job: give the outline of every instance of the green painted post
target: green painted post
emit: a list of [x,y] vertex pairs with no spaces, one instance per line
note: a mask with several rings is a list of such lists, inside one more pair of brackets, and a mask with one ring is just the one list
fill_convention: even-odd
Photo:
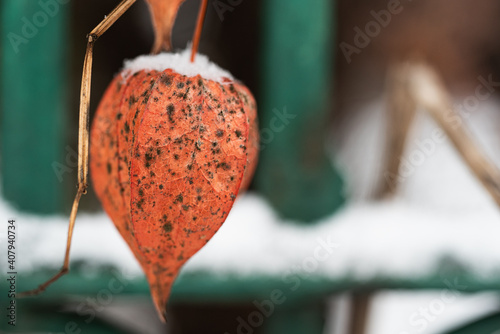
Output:
[[311,305],[298,305],[293,308],[278,309],[266,319],[263,327],[262,334],[273,334],[277,333],[296,334],[319,334],[324,333],[325,317],[326,309],[321,303]]
[[[115,334],[130,333],[130,331],[126,331],[126,325],[112,324],[99,317],[91,318],[90,308],[86,308],[82,313],[83,309],[75,311],[71,311],[72,307],[72,303],[44,301],[46,302],[38,302],[32,299],[27,298],[25,299],[18,299],[16,305],[16,326],[12,326],[7,323],[7,316],[0,322],[0,333],[64,333],[68,334],[73,333],[85,334],[89,333],[96,334]],[[86,300],[96,298],[95,294],[85,296]],[[83,296],[81,302],[76,305],[84,305]],[[66,311],[60,311],[66,309]]]
[[259,108],[262,146],[255,185],[284,217],[304,221],[313,221],[333,212],[344,202],[341,178],[331,163],[325,152],[325,140],[328,127],[328,115],[331,111],[332,75],[335,18],[334,13],[334,0],[315,0],[311,1],[295,0],[265,0],[263,4],[263,30],[262,71],[261,76],[262,90]]
[[488,315],[482,318],[476,320],[460,327],[460,328],[444,332],[446,334],[491,334],[500,333],[500,313],[496,311],[496,313]]
[[[65,113],[67,90],[66,74],[67,28],[69,9],[69,0],[1,0],[0,5],[0,47],[2,54],[0,61],[0,145],[1,153],[0,166],[3,197],[23,210],[41,213],[50,213],[62,210],[65,199],[63,195],[61,181],[65,171],[70,168],[65,160],[65,134],[66,118]],[[53,167],[59,168],[58,175]]]

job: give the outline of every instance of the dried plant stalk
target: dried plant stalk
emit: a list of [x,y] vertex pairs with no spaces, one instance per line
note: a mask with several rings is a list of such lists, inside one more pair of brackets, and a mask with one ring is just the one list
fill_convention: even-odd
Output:
[[384,172],[384,181],[381,185],[376,195],[377,198],[393,195],[397,189],[397,183],[390,180],[393,176],[398,175],[400,160],[405,148],[409,130],[414,119],[416,108],[416,104],[409,91],[409,74],[410,68],[406,63],[401,65],[392,67],[388,73],[387,85],[388,93],[387,101],[388,105],[387,130],[388,135],[387,150],[388,155]]
[[[500,170],[488,159],[486,155],[475,142],[472,136],[465,125],[464,119],[453,109],[453,105],[449,96],[443,84],[436,73],[428,66],[421,64],[417,64],[412,67],[410,75],[411,80],[410,91],[416,102],[424,108],[433,117],[436,122],[445,132],[470,169],[476,176],[500,207]],[[450,122],[450,118],[458,121]]]
[[[466,127],[464,119],[453,109],[453,105],[445,87],[434,70],[427,65],[419,63],[407,63],[394,68],[389,77],[389,141],[388,145],[389,151],[389,157],[384,175],[398,175],[399,168],[408,132],[415,114],[415,110],[419,106],[429,113],[450,139],[455,147],[470,169],[490,194],[496,203],[500,206],[500,170],[489,160],[484,152],[479,147]],[[394,194],[397,189],[397,182],[391,183],[385,179],[378,196]]]

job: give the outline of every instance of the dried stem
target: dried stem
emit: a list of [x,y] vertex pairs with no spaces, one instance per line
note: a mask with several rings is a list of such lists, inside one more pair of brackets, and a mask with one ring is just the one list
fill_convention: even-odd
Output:
[[470,169],[477,177],[499,206],[500,206],[500,171],[486,156],[474,141],[470,133],[465,125],[463,118],[453,109],[453,105],[448,95],[444,86],[439,79],[437,75],[430,67],[423,65],[417,65],[413,67],[411,76],[412,78],[411,92],[418,104],[425,108],[451,140],[455,147],[467,164]]
[[44,291],[49,286],[69,271],[69,267],[70,251],[74,227],[80,199],[83,194],[86,194],[88,185],[89,131],[89,114],[93,50],[93,46],[96,40],[115,23],[118,18],[125,13],[136,0],[123,0],[101,23],[88,34],[87,39],[88,39],[86,52],[83,69],[80,99],[78,158],[78,189],[73,204],[70,216],[69,223],[66,248],[63,266],[58,273],[35,289],[18,294],[17,297],[23,297],[36,295]]
[[201,37],[202,30],[205,17],[207,8],[208,0],[202,0],[198,16],[196,28],[193,36],[193,40],[191,56],[191,62],[194,62],[196,54],[198,50],[199,44]]
[[[390,121],[391,125],[390,156],[386,173],[398,174],[400,159],[412,117],[409,112],[414,112],[416,106],[420,106],[428,112],[445,132],[470,169],[476,176],[500,207],[500,171],[486,156],[474,141],[470,133],[466,127],[463,118],[453,109],[453,105],[444,86],[434,70],[423,64],[407,64],[400,67],[398,76],[401,80],[399,88],[393,89],[391,94],[400,94],[400,98],[392,96],[391,112],[389,117],[403,122]],[[380,193],[388,194],[395,193],[395,188],[388,189],[386,184]]]
[[388,95],[387,99],[388,105],[387,130],[388,135],[387,150],[388,155],[384,175],[384,181],[381,186],[376,195],[377,199],[392,195],[397,191],[397,181],[395,176],[398,175],[400,160],[405,148],[409,130],[413,121],[416,110],[415,102],[409,92],[409,71],[410,67],[406,65],[393,66],[389,71],[387,82]]

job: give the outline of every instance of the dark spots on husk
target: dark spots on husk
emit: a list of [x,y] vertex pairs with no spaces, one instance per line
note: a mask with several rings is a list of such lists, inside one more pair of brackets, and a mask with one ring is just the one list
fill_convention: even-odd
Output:
[[217,164],[216,168],[223,168],[221,169],[228,171],[226,170],[230,170],[231,167],[230,164],[226,163],[227,162],[224,162]]
[[183,229],[185,233],[186,231],[187,237],[191,236],[189,235],[195,231],[190,230],[192,229],[184,228],[185,229]]
[[182,96],[183,99],[186,100],[188,96],[189,90],[190,92],[190,88],[189,86],[186,90],[186,91]]
[[144,156],[145,160],[145,165],[148,169],[151,165],[152,160],[155,158],[155,157],[153,153],[153,148],[149,148],[147,152],[146,152]]
[[195,142],[195,149],[199,151],[201,151],[201,144],[202,146],[201,140],[200,142],[199,140]]
[[183,201],[183,196],[184,195],[181,194],[177,195],[174,201],[174,203],[182,203]]
[[[167,222],[162,226],[164,231],[168,233],[172,231],[173,230],[173,226],[172,226],[171,222]],[[164,217],[166,217],[165,215]]]
[[170,86],[172,83],[172,76],[163,74],[160,78],[160,82],[164,84],[165,85]]
[[175,109],[174,105],[172,103],[167,106],[167,114],[170,122],[173,123],[175,122],[173,118],[174,113]]
[[145,156],[146,161],[151,161],[153,159],[153,155],[149,152],[147,152],[146,151]]
[[138,97],[137,99],[134,95],[131,95],[129,99],[129,108],[131,108],[133,104],[134,104],[138,101]]

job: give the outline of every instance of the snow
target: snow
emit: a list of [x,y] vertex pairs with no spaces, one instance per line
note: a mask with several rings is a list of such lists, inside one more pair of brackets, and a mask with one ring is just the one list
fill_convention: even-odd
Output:
[[[332,242],[333,252],[325,258],[317,259],[316,274],[338,279],[348,273],[357,279],[368,279],[382,274],[397,277],[417,277],[432,273],[439,265],[443,257],[448,255],[481,277],[492,275],[500,268],[500,246],[497,239],[500,234],[500,212],[487,193],[464,165],[447,140],[436,145],[404,180],[398,198],[379,202],[368,202],[358,199],[336,213],[311,226],[301,226],[280,219],[264,199],[254,194],[247,194],[238,199],[225,224],[210,242],[186,264],[185,271],[210,270],[220,274],[233,273],[244,275],[264,273],[277,275],[297,267],[305,270],[321,244]],[[1,212],[18,220],[19,269],[28,271],[37,266],[44,265],[58,267],[62,261],[68,217],[58,216],[40,217],[18,212],[4,202],[0,202]],[[86,259],[95,264],[111,263],[140,276],[140,268],[105,214],[84,214],[78,215],[72,252],[73,261]],[[495,110],[492,106],[469,120],[482,146],[498,161],[500,147],[494,136],[497,130],[493,125],[500,123],[491,121]],[[417,126],[412,132],[407,154],[419,149],[418,143],[428,139],[430,132],[436,127],[429,118],[419,117]],[[369,184],[370,177],[376,179],[366,167],[364,176],[356,167],[363,168],[366,164],[351,163],[341,151],[339,160],[352,166],[350,180],[359,175]],[[354,131],[353,145],[348,137],[345,143],[346,150],[362,155],[373,147],[360,145],[359,131]],[[373,146],[377,141],[375,137],[364,139]]]
[[[449,140],[443,136],[436,136],[436,132],[443,132],[423,110],[419,110],[407,141],[407,146],[402,161],[403,168],[399,171],[402,178],[398,195],[407,205],[427,210],[429,213],[437,211],[446,215],[462,210],[465,215],[485,215],[497,218],[498,209],[493,200],[472,174]],[[349,198],[357,202],[367,201],[372,196],[380,182],[384,182],[383,178],[385,137],[386,126],[384,113],[385,103],[380,100],[361,107],[361,112],[344,126],[344,135],[337,154],[336,161],[347,178]],[[465,116],[465,124],[478,146],[496,166],[500,166],[500,141],[498,135],[500,128],[500,115],[497,111],[500,105],[500,100],[482,102],[478,110]]]
[[[485,292],[470,294],[462,294],[458,292],[443,290],[437,291],[382,291],[374,294],[370,302],[366,334],[441,334],[499,310],[500,304],[497,293]],[[342,293],[329,301],[328,305],[330,312],[324,333],[339,334],[349,333],[348,328],[352,302],[348,293]]]
[[[378,202],[366,202],[359,194],[371,191],[351,188],[349,192],[358,194],[351,203],[336,213],[312,225],[302,226],[280,219],[267,202],[256,194],[246,194],[239,198],[224,225],[211,241],[185,265],[185,271],[208,270],[221,274],[232,273],[243,275],[262,273],[278,275],[291,270],[310,270],[313,266],[316,274],[339,279],[348,273],[356,279],[367,279],[380,275],[405,278],[429,275],[438,267],[443,257],[450,256],[480,277],[489,277],[500,269],[500,245],[497,240],[500,233],[500,212],[487,193],[462,162],[447,140],[436,145],[403,181],[400,193],[395,199]],[[38,266],[59,267],[62,261],[67,229],[67,216],[36,216],[19,212],[0,199],[0,209],[5,219],[12,216],[18,221],[19,271],[28,271]],[[142,275],[139,266],[107,216],[103,213],[96,214],[80,213],[77,218],[72,251],[72,260],[87,260],[93,264],[112,264],[135,275]],[[380,172],[374,173],[357,162],[383,140],[376,135],[378,131],[366,132],[368,138],[358,138],[363,132],[353,130],[338,158],[341,163],[353,167],[345,170],[349,179],[362,178],[366,184],[374,184]],[[500,144],[496,137],[498,121],[491,121],[496,116],[494,104],[486,107],[468,120],[482,146],[499,165]],[[426,141],[436,125],[428,118],[420,117],[411,135],[407,155],[422,148],[415,143]],[[383,126],[383,121],[370,115],[371,124],[374,128]],[[371,159],[375,165],[382,160],[372,153]],[[377,104],[369,106],[368,110],[377,110]]]
[[[500,232],[499,216],[483,212],[463,214],[428,213],[399,200],[382,203],[356,204],[347,207],[340,212],[311,227],[299,227],[280,220],[262,198],[249,194],[239,199],[226,222],[209,244],[191,259],[186,266],[185,271],[205,269],[221,274],[230,273],[245,275],[263,273],[278,275],[297,266],[306,268],[321,240],[332,243],[333,253],[324,260],[319,259],[315,273],[338,279],[348,273],[359,279],[366,279],[381,274],[397,277],[411,277],[427,274],[436,269],[443,255],[450,254],[477,274],[487,276],[499,268],[500,250],[497,239]],[[19,213],[2,203],[0,210],[18,221],[19,271],[29,271],[38,266],[50,266],[57,268],[61,264],[65,245],[67,222],[66,217],[55,216],[42,218]],[[86,260],[93,264],[113,264],[130,274],[141,275],[138,264],[105,214],[80,214],[77,219],[71,256],[73,261]]]
[[[385,217],[383,232],[387,234],[384,239],[380,239],[378,247],[390,244],[385,250],[390,263],[406,260],[403,251],[413,253],[412,261],[419,270],[426,271],[436,265],[436,260],[445,254],[450,255],[481,277],[500,264],[499,256],[500,244],[489,239],[488,234],[498,232],[500,221],[499,209],[487,192],[469,170],[447,138],[437,140],[433,133],[440,130],[430,117],[420,110],[410,134],[403,159],[406,165],[397,198],[390,203],[373,204],[372,210],[381,210],[373,215],[378,222]],[[383,156],[381,152],[386,140],[383,135],[385,128],[383,101],[377,101],[364,107],[359,116],[346,126],[346,134],[337,158],[348,180],[348,190],[357,205],[366,206],[365,202],[383,179]],[[478,145],[496,165],[500,167],[500,142],[498,138],[500,121],[498,111],[499,101],[491,99],[482,103],[479,108],[466,117],[465,122]],[[373,247],[373,252],[368,254],[383,256],[384,251],[377,247],[376,241],[364,245],[362,252],[367,248]],[[396,265],[387,263],[382,269],[390,270]],[[397,247],[399,254],[390,254],[391,247]],[[481,256],[477,252],[481,247],[484,252]],[[401,240],[389,242],[392,237]],[[398,271],[404,271],[404,263]],[[389,211],[389,205],[395,206]],[[374,234],[366,231],[366,235]]]
[[211,62],[206,55],[197,54],[193,63],[190,61],[191,53],[191,48],[189,45],[186,49],[176,53],[162,53],[155,55],[143,55],[131,60],[126,60],[124,64],[124,70],[129,72],[131,74],[141,70],[152,70],[163,71],[166,69],[171,69],[180,74],[191,77],[199,74],[204,78],[210,80],[222,82],[223,78],[227,78],[233,80],[233,76],[227,71],[221,68],[217,65]]
[[[404,159],[411,162],[412,171],[403,178],[398,196],[394,199],[371,203],[366,200],[376,187],[383,170],[381,149],[384,143],[383,103],[379,101],[367,105],[355,121],[345,127],[347,134],[335,158],[348,178],[348,192],[353,200],[338,212],[311,226],[302,226],[280,219],[264,199],[256,194],[244,194],[237,201],[226,222],[212,240],[187,263],[183,271],[209,270],[218,274],[254,275],[259,273],[276,275],[299,270],[340,280],[347,275],[358,281],[380,275],[409,279],[428,276],[435,272],[444,257],[450,257],[480,278],[496,277],[500,268],[500,212],[488,194],[463,163],[448,140],[434,141],[433,145],[429,144],[437,127],[432,120],[420,113],[410,135]],[[379,292],[374,299],[369,333],[436,333],[459,321],[464,322],[498,308],[497,296],[489,294],[459,295],[423,330],[408,319],[422,307],[428,307],[440,300],[442,291],[430,293],[415,293],[399,292]],[[59,268],[62,263],[66,239],[68,216],[37,216],[20,212],[0,198],[0,210],[3,222],[12,217],[17,220],[18,270],[26,273],[39,266]],[[73,261],[84,260],[94,265],[109,264],[116,266],[128,277],[140,277],[142,273],[137,262],[107,216],[102,213],[94,214],[80,213],[77,218],[71,255]],[[500,153],[498,101],[491,100],[482,103],[480,108],[468,117],[467,123],[480,146],[496,164],[500,166]],[[3,228],[0,232],[0,240],[7,240]],[[415,160],[417,150],[424,158]],[[5,263],[1,262],[1,271],[5,272]]]
[[[400,252],[415,252],[409,262],[414,263],[417,274],[427,272],[437,258],[447,254],[464,264],[479,277],[483,277],[500,265],[498,255],[500,244],[493,241],[486,241],[489,233],[498,233],[500,221],[498,209],[488,194],[466,167],[448,140],[435,140],[433,134],[439,127],[420,110],[410,134],[404,160],[409,162],[412,155],[417,164],[408,164],[414,169],[401,181],[398,197],[393,203],[400,201],[400,210],[408,210],[408,217],[401,217],[400,224],[395,221],[393,227],[401,229],[403,225],[411,227],[409,234],[416,233],[412,238],[402,231],[386,230],[382,231],[398,239],[389,243],[395,248],[386,247],[380,253],[387,253],[387,262],[399,261],[406,257]],[[499,310],[500,304],[497,293],[456,294],[455,298],[443,299],[444,289],[439,291],[382,291],[375,294],[372,300],[368,322],[367,334],[391,333],[396,334],[439,334]],[[355,107],[350,114],[356,115],[343,126],[344,131],[339,136],[335,162],[340,164],[347,179],[349,196],[356,205],[363,205],[376,190],[383,172],[383,154],[386,126],[384,101],[379,100]],[[491,99],[482,103],[469,115],[464,113],[466,123],[479,146],[496,165],[500,167],[500,141],[498,137],[500,130],[499,100]],[[325,333],[346,333],[346,318],[349,301],[345,294],[332,301],[331,319]],[[417,217],[410,213],[411,208],[433,220],[422,219],[419,223]],[[484,246],[486,246],[484,259],[476,251]],[[388,235],[378,241],[381,247],[387,244]],[[419,151],[425,154],[423,161],[415,160]],[[421,314],[421,310],[429,310],[429,321]],[[388,263],[380,268],[384,271],[395,265]],[[383,254],[372,253],[372,258],[376,259]],[[364,248],[360,240],[356,242],[360,248]],[[454,101],[459,105],[466,99]],[[420,242],[420,248],[412,242]],[[486,253],[496,254],[491,258]],[[383,216],[377,216],[378,222]],[[400,269],[404,271],[404,262]],[[488,226],[482,224],[488,221]]]
[[418,292],[398,291],[386,291],[376,294],[372,301],[371,312],[369,317],[367,334],[391,333],[396,334],[441,334],[499,310],[500,306],[498,293],[484,292],[466,295],[450,291],[442,290],[440,291],[422,291]]

